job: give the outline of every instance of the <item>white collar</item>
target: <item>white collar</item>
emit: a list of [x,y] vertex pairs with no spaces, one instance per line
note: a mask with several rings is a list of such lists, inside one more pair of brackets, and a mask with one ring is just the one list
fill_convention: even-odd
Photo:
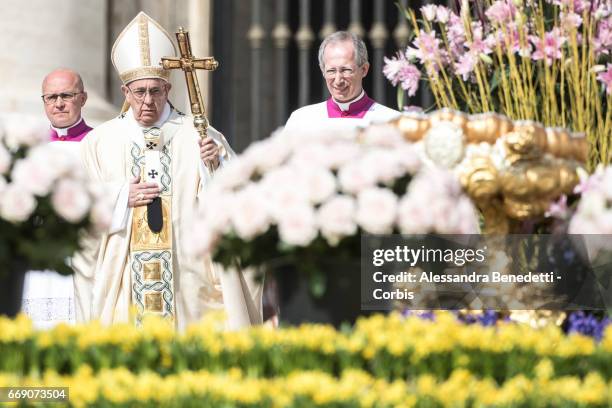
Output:
[[58,137],[66,137],[70,129],[78,125],[79,125],[82,120],[83,120],[81,115],[78,120],[72,125],[64,128],[57,128],[52,125],[50,125],[53,130],[57,133]]
[[363,89],[362,89],[361,93],[355,98],[353,100],[346,102],[338,102],[337,100],[333,99],[333,100],[339,107],[342,111],[348,111],[351,104],[358,101],[362,98],[364,97],[365,93]]

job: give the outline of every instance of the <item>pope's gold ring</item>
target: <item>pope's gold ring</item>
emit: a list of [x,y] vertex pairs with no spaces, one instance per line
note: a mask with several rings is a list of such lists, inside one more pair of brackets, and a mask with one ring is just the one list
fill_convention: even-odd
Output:
[[136,200],[138,201],[142,201],[144,198],[144,194],[142,193],[138,193],[136,196]]

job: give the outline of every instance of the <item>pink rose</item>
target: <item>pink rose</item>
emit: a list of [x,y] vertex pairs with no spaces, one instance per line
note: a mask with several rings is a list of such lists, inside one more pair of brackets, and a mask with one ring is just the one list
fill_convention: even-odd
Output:
[[260,188],[249,186],[235,195],[231,205],[231,218],[232,224],[238,236],[245,240],[251,239],[258,235],[267,231],[270,221],[266,201]]
[[317,215],[317,222],[322,234],[331,245],[336,245],[341,238],[355,234],[357,227],[354,218],[356,205],[354,199],[348,196],[340,195],[336,195],[322,205],[319,209]]
[[374,187],[363,190],[359,194],[357,200],[357,206],[356,219],[359,225],[366,231],[373,234],[380,234],[391,233],[396,219],[398,199],[392,191],[382,188]]
[[35,209],[37,203],[32,193],[27,190],[22,186],[17,184],[12,183],[7,186],[0,197],[0,216],[6,220],[12,222],[20,222],[28,219]]
[[315,215],[311,205],[297,205],[299,206],[288,207],[280,214],[279,218],[278,229],[281,240],[286,244],[304,247],[309,245],[316,237],[318,233],[316,226]]
[[91,200],[88,193],[82,184],[70,179],[64,179],[59,182],[52,195],[51,200],[53,207],[58,214],[69,222],[76,223],[82,220],[87,214],[90,208]]

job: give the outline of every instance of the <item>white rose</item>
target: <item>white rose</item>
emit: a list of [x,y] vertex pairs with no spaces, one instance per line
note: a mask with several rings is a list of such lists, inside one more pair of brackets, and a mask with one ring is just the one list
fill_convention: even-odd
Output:
[[0,174],[4,174],[9,170],[11,163],[12,159],[11,155],[1,143],[0,144]]
[[44,196],[48,194],[54,181],[53,172],[48,170],[46,162],[32,160],[31,158],[25,158],[17,161],[12,171],[12,178],[13,182],[20,185],[29,192],[40,196]]
[[288,207],[280,214],[279,218],[278,227],[279,235],[282,241],[290,245],[305,247],[311,243],[316,238],[318,231],[316,227],[316,223],[314,211],[310,205],[297,205],[299,206]]
[[225,166],[215,173],[214,182],[217,185],[226,190],[232,190],[243,185],[249,181],[255,170],[255,164],[251,161],[241,157],[234,160],[229,161]]
[[69,222],[76,223],[82,220],[88,213],[91,203],[89,195],[85,188],[85,186],[73,180],[68,179],[64,179],[59,182],[52,195],[51,200],[53,207],[58,214]]
[[357,229],[357,226],[354,219],[356,207],[355,200],[348,196],[340,195],[336,195],[326,202],[318,209],[317,216],[317,222],[322,234],[331,245],[336,245],[341,238],[355,234]]
[[355,194],[366,188],[373,187],[376,183],[376,173],[372,163],[360,161],[347,162],[339,171],[338,176],[339,182],[342,190],[346,192]]
[[304,188],[296,182],[289,184],[278,185],[275,189],[271,190],[266,189],[267,206],[270,214],[274,220],[279,221],[288,208],[306,206],[311,206],[309,203],[309,198]]
[[320,123],[317,125],[311,122],[301,128],[293,128],[289,131],[285,131],[284,136],[289,142],[294,151],[298,152],[304,147],[313,144],[328,145],[340,140],[354,140],[357,133],[357,129],[353,127],[348,127],[341,124],[344,121],[339,121],[335,119],[331,119]]
[[74,179],[79,179],[86,180],[85,172],[78,155],[78,150],[70,150],[65,148],[61,144],[66,142],[54,142],[34,147],[28,152],[27,159],[38,163],[43,163],[46,169],[50,178],[57,179],[61,177],[68,176]]
[[5,137],[6,143],[9,148],[16,148],[20,146],[34,146],[49,141],[49,125],[45,121],[24,115],[8,115],[4,118],[5,128]]
[[266,198],[269,213],[274,220],[278,220],[280,215],[284,212],[285,208],[293,206],[308,205],[310,200],[308,190],[303,186],[305,185],[303,170],[302,171],[293,166],[283,166],[266,174],[260,184],[263,193]]
[[386,147],[395,147],[405,143],[401,132],[396,126],[388,124],[372,124],[363,131],[362,138],[364,145]]
[[308,143],[296,149],[290,160],[291,165],[299,166],[312,166],[317,167],[330,168],[332,163],[334,162],[334,158],[327,145],[315,142],[313,143]]
[[282,164],[287,158],[291,152],[291,146],[284,138],[280,137],[277,130],[270,138],[251,144],[245,151],[241,157],[244,158],[254,163],[257,168],[262,172],[275,168]]
[[21,185],[10,183],[5,189],[2,195],[0,195],[0,216],[6,220],[12,222],[19,222],[27,220],[36,208],[36,201],[33,195]]
[[398,207],[398,225],[401,233],[406,234],[422,234],[432,231],[435,220],[429,207],[428,202],[419,199],[419,195],[406,194],[400,201]]
[[452,227],[457,221],[458,223],[456,209],[454,208],[453,203],[449,201],[448,197],[438,197],[436,201],[430,202],[429,209],[432,213],[434,220],[433,232],[443,234],[452,232]]
[[324,168],[310,167],[303,167],[299,169],[299,184],[306,190],[311,203],[317,204],[322,202],[336,192],[336,180],[331,171]]
[[415,174],[420,170],[422,166],[422,162],[416,149],[413,145],[409,144],[404,144],[393,150],[394,152],[399,159],[399,161],[404,171],[410,174]]
[[466,234],[478,234],[480,231],[478,213],[472,201],[466,196],[462,196],[459,200],[458,204],[456,208],[459,220],[453,233]]
[[347,163],[352,161],[359,157],[360,153],[360,147],[354,143],[346,141],[341,140],[332,144],[328,147],[328,151],[330,156],[330,160],[329,167],[333,169],[337,169],[341,167]]
[[404,169],[400,157],[390,150],[375,149],[368,153],[363,160],[365,169],[366,168],[372,169],[374,173],[376,181],[388,185],[404,174]]
[[358,224],[366,231],[373,234],[378,234],[391,233],[396,219],[398,199],[390,190],[382,188],[373,187],[364,190],[359,193],[357,200],[357,206],[356,219]]
[[231,203],[231,214],[230,216],[232,224],[238,236],[244,240],[249,240],[268,230],[270,218],[268,212],[265,198],[260,189],[250,186],[235,194]]
[[409,191],[416,191],[420,194],[425,194],[431,199],[440,196],[444,196],[459,197],[462,193],[462,188],[456,176],[453,175],[450,171],[436,167],[428,167],[418,174],[414,181],[410,184]]
[[300,181],[298,179],[300,175],[297,168],[293,166],[286,165],[272,170],[265,174],[259,184],[267,193],[271,194],[280,187],[294,185]]

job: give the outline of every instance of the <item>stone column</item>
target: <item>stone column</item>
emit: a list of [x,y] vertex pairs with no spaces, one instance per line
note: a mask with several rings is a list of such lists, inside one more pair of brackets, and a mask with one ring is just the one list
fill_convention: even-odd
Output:
[[373,54],[371,57],[371,63],[374,86],[374,99],[378,101],[385,101],[385,83],[386,81],[382,73],[385,49],[386,42],[388,37],[388,31],[385,25],[384,0],[375,0],[374,7],[374,22],[370,31],[369,34],[373,48]]
[[251,26],[247,34],[251,48],[251,117],[251,140],[256,141],[262,138],[261,113],[261,108],[260,104],[262,96],[261,78],[262,70],[262,52],[263,42],[265,38],[265,32],[262,24],[261,13],[261,0],[252,0],[252,13]]
[[288,101],[288,91],[287,87],[289,74],[288,73],[289,40],[291,39],[291,32],[287,20],[287,0],[277,0],[276,5],[276,23],[272,33],[272,37],[274,41],[275,55],[275,73],[276,109],[275,126],[282,126],[287,119]]
[[298,47],[298,59],[299,87],[298,100],[300,108],[310,103],[310,66],[311,62],[310,52],[314,38],[314,33],[310,24],[310,0],[300,0],[300,25],[296,35],[296,40]]
[[66,67],[78,71],[82,76],[89,97],[82,114],[88,122],[94,125],[111,118],[118,113],[118,107],[114,107],[106,102],[105,87],[108,51],[106,17],[107,5],[106,1],[92,0],[65,0],[58,2],[50,2],[46,0],[3,0],[0,16],[0,76],[2,83],[0,90],[0,112],[28,114],[45,118],[43,104],[40,97],[42,80],[47,73],[58,67]]

